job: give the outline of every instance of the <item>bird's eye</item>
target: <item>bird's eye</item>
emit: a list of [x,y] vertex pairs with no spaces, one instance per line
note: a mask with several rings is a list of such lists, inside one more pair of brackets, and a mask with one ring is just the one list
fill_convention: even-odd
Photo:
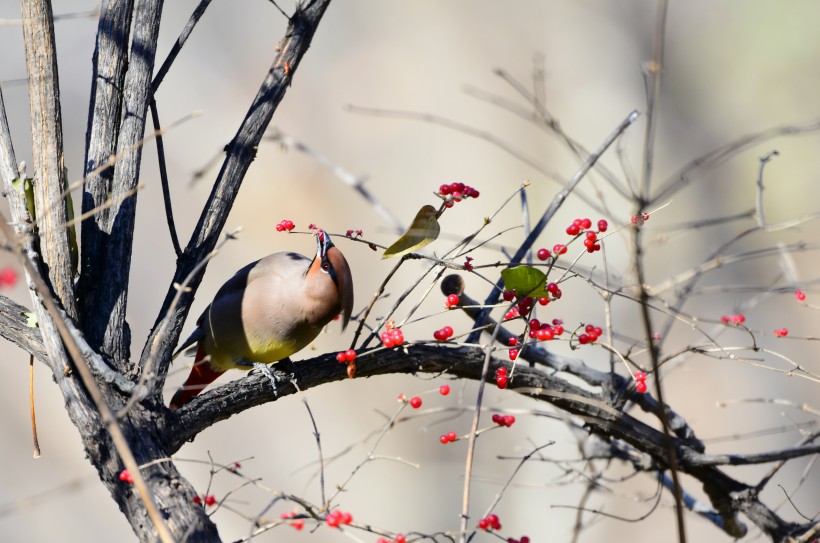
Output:
[[330,270],[331,265],[330,262],[326,261],[323,261],[321,265],[321,269],[326,272]]

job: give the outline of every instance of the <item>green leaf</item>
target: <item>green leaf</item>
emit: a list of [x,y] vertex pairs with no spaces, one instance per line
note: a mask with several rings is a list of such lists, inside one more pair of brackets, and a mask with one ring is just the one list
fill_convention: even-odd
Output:
[[530,266],[517,266],[517,267],[505,269],[501,273],[505,289],[514,291],[520,296],[543,297],[547,297],[548,293],[546,290],[546,275],[538,269]]
[[440,227],[437,221],[437,211],[432,205],[425,205],[420,209],[406,233],[402,236],[384,252],[383,258],[392,258],[406,255],[424,247],[439,237]]
[[35,313],[26,311],[21,313],[26,319],[26,326],[30,328],[38,328],[38,321],[37,317]]

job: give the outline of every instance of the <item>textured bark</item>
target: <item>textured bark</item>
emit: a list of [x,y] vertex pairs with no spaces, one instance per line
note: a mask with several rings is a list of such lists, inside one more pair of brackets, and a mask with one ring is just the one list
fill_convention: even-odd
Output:
[[63,194],[67,185],[64,168],[62,128],[59,85],[52,10],[49,0],[23,0],[21,4],[27,69],[28,73],[34,173],[34,194],[40,253],[46,276],[57,297],[71,317],[77,316],[73,285],[73,271],[68,230],[65,226],[68,219],[67,204]]
[[[133,0],[104,0],[101,6],[95,48],[92,61],[91,91],[84,172],[85,180],[82,203],[82,213],[88,212],[104,203],[110,197],[114,168],[109,161],[116,151],[122,112],[122,96],[128,60],[128,46],[133,8]],[[90,342],[96,349],[101,345],[105,327],[109,316],[95,311],[103,294],[100,290],[102,270],[99,264],[100,255],[105,255],[106,241],[111,229],[111,209],[104,209],[83,222],[81,233],[82,250],[78,290],[80,316]]]

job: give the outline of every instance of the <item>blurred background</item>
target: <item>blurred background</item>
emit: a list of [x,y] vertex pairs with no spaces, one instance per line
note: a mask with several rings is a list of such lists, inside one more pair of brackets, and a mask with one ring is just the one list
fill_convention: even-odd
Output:
[[[442,217],[442,238],[427,251],[441,254],[462,236],[475,231],[525,180],[533,223],[580,163],[559,139],[484,97],[493,96],[533,110],[498,69],[531,91],[534,69],[543,66],[546,107],[571,137],[592,150],[634,109],[645,112],[643,64],[651,58],[657,3],[644,1],[560,0],[361,1],[332,3],[271,126],[366,182],[373,195],[406,225],[421,205],[437,202],[432,194],[441,183],[462,181],[482,191],[479,199],[460,203]],[[666,181],[691,160],[738,137],[780,125],[805,125],[820,117],[819,4],[810,0],[789,2],[694,0],[670,3],[656,149],[655,186]],[[422,395],[424,406],[388,433],[375,453],[391,458],[365,464],[337,502],[357,520],[400,533],[456,530],[459,522],[466,442],[439,445],[439,434],[468,432],[475,386],[422,375],[355,380],[306,391],[322,438],[329,491],[365,458],[384,422],[398,409],[397,394]],[[156,95],[164,125],[200,109],[204,114],[172,130],[165,138],[178,232],[185,245],[219,166],[194,179],[232,138],[271,63],[287,22],[269,1],[213,2]],[[5,541],[131,541],[134,536],[87,461],[56,387],[42,364],[36,368],[37,414],[43,457],[32,460],[28,406],[28,356],[4,341],[0,461],[0,531]],[[812,132],[757,144],[697,176],[645,225],[650,239],[648,282],[654,286],[701,263],[720,245],[754,224],[752,219],[681,233],[674,225],[753,210],[760,156],[776,148],[781,154],[765,169],[767,220],[775,223],[817,211],[820,134]],[[397,237],[390,223],[314,157],[268,140],[260,148],[226,227],[243,229],[209,266],[184,334],[224,280],[244,264],[278,250],[314,251],[311,238],[274,232],[279,220],[291,219],[301,231],[313,222],[334,233],[361,228],[366,238],[387,246]],[[223,471],[210,478],[209,458],[219,464],[241,463],[241,473],[269,488],[320,502],[316,446],[308,416],[299,398],[293,397],[245,413],[208,429],[177,454],[180,467],[200,491],[227,501],[213,517],[225,542],[245,537],[274,495]],[[528,535],[532,541],[570,541],[584,482],[576,439],[552,409],[491,389],[486,405],[517,414],[517,425],[479,439],[471,515],[480,518],[518,463],[496,456],[519,457],[552,440],[557,442],[521,470],[497,508],[504,538]],[[816,408],[818,382],[784,375],[788,362],[774,355],[755,353],[755,364],[701,357],[671,365],[666,381],[667,400],[690,421],[711,452],[753,452],[794,445],[817,421],[809,413],[783,405],[740,403],[721,409],[719,400],[778,398]],[[708,320],[742,310],[763,344],[818,374],[816,352],[807,341],[776,341],[771,330],[788,326],[791,336],[816,336],[818,316],[794,301],[793,290],[757,300],[750,291],[726,291],[725,285],[803,286],[816,277],[817,253],[794,253],[794,271],[785,272],[781,257],[747,261],[709,274],[683,312]],[[137,357],[167,289],[175,263],[163,211],[154,145],[148,144],[143,155],[136,244],[128,311]],[[72,180],[81,177],[95,32],[94,2],[55,0],[56,26],[67,165]],[[0,2],[0,78],[19,160],[30,161],[26,76],[18,4]],[[658,485],[646,474],[619,481],[630,470],[615,466],[586,506],[632,520],[652,509]],[[657,511],[640,524],[589,515],[579,541],[657,541],[675,538],[673,503],[665,490]],[[338,236],[337,243],[352,265],[358,310],[363,309],[394,263]],[[583,279],[565,283],[564,298],[543,315],[563,318],[571,330],[580,322],[604,323],[602,298]],[[820,501],[820,470],[807,459],[790,462],[777,479],[803,514],[813,516]],[[473,257],[475,266],[503,260],[499,247],[513,253],[521,240],[521,206],[516,198],[502,209],[480,239],[509,230]],[[471,323],[457,312],[441,316],[442,297],[435,288],[405,331],[409,340],[423,340],[446,323],[462,334]],[[625,224],[634,210],[596,175],[581,183],[579,194],[603,199],[612,225]],[[567,239],[563,229],[576,217],[602,218],[574,194],[538,242],[547,247]],[[165,5],[158,66],[197,3],[178,0]],[[809,227],[753,236],[730,247],[729,253],[815,238]],[[627,131],[619,147],[628,171],[641,173],[644,119]],[[344,534],[323,527],[313,534],[282,527],[259,537],[263,541],[343,541]],[[615,235],[607,246],[607,266],[616,283],[630,277],[625,235]],[[333,324],[301,357],[347,348],[353,333]],[[354,112],[350,106],[424,113],[457,122],[474,133],[427,121]],[[640,333],[634,305],[620,301],[613,306],[613,324],[627,338]],[[724,541],[727,536],[691,514],[686,523],[692,541]],[[682,324],[669,333],[665,354],[704,339]],[[781,490],[770,484],[763,498],[788,519],[800,518]],[[749,335],[705,323],[724,346],[749,345]],[[421,263],[406,266],[387,289],[394,297],[426,267]],[[726,470],[743,481],[756,482],[771,466]],[[608,354],[591,347],[581,353],[595,367],[608,368]],[[467,290],[474,298],[486,298],[488,284],[469,276]],[[623,180],[623,170],[613,147],[602,161]],[[180,359],[168,384],[169,394],[188,372]],[[3,293],[30,306],[24,284]],[[276,518],[290,506],[279,502],[264,514]],[[446,399],[434,392],[446,381],[454,390]],[[601,269],[601,253],[580,262]],[[702,499],[698,485],[684,478],[687,490]],[[354,531],[354,540],[375,542],[375,536]],[[408,299],[411,305],[422,300],[425,284]],[[374,316],[382,315],[393,299],[377,304]],[[497,272],[490,267],[481,272],[494,282]],[[15,265],[5,253],[0,266]],[[495,541],[483,533],[475,541]]]

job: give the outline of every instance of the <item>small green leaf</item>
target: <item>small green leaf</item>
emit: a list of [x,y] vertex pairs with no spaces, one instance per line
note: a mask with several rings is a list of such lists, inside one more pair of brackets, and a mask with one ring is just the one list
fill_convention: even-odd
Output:
[[30,328],[38,328],[38,321],[37,317],[35,313],[26,311],[27,312],[22,312],[22,316],[26,317],[26,326]]
[[543,297],[547,297],[548,293],[546,290],[546,275],[538,269],[530,266],[517,266],[517,267],[505,269],[501,273],[505,289],[514,291],[520,296]]
[[420,209],[407,232],[403,235],[392,245],[384,252],[383,258],[392,258],[406,255],[424,247],[439,237],[440,227],[437,221],[437,211],[432,205],[425,205]]

